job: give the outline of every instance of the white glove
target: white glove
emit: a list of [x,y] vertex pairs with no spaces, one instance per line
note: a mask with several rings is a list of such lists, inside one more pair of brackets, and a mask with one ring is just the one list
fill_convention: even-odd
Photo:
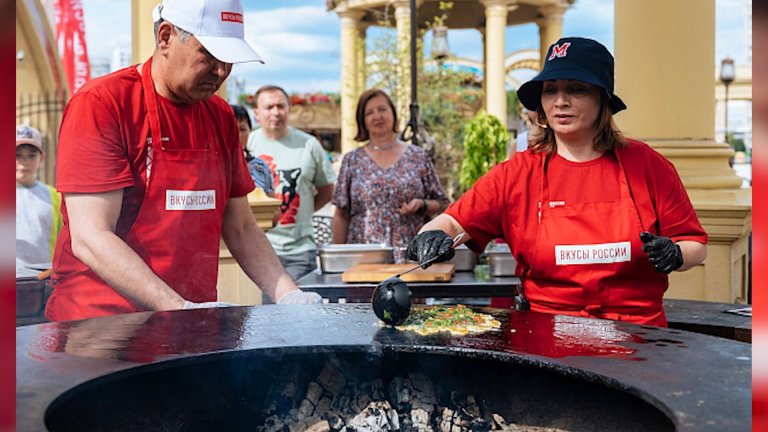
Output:
[[289,292],[282,296],[277,302],[277,304],[318,304],[323,302],[322,297],[318,294],[314,292],[305,292],[298,289]]
[[185,301],[183,309],[196,309],[209,308],[226,307],[237,306],[236,304],[225,302],[218,301],[198,303],[193,302],[189,301]]

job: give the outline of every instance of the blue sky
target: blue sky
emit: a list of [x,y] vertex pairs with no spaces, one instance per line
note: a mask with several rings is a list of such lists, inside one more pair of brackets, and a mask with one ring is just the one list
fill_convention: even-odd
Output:
[[[243,0],[246,13],[246,36],[265,60],[266,64],[240,64],[233,68],[232,77],[243,80],[246,92],[252,92],[262,84],[270,83],[284,86],[289,92],[324,91],[339,91],[340,51],[339,18],[335,13],[325,11],[325,0]],[[86,23],[86,42],[91,60],[109,61],[115,47],[130,51],[130,43],[130,2],[123,0],[83,0]],[[747,0],[716,0],[716,62],[728,55],[741,64],[746,62],[748,41],[745,27]],[[564,16],[564,35],[578,35],[597,39],[613,51],[613,0],[577,0]],[[451,52],[461,57],[480,59],[482,47],[479,32],[472,30],[451,30],[448,37]],[[538,30],[535,23],[507,28],[506,49],[508,54],[520,49],[535,49],[538,45]],[[369,43],[381,30],[375,29],[368,32]]]

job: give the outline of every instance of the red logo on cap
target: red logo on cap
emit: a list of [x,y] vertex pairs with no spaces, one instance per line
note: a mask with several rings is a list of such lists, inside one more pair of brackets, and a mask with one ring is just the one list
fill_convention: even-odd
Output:
[[233,22],[242,23],[244,22],[243,15],[243,14],[235,12],[221,12],[221,20],[227,22]]
[[562,58],[567,56],[567,50],[568,49],[571,43],[570,42],[566,42],[561,45],[554,45],[552,49],[552,51],[548,59],[548,61],[553,59],[556,57]]

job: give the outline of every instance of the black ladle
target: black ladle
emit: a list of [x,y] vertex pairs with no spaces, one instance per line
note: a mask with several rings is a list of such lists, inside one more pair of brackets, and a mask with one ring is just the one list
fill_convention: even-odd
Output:
[[[374,311],[377,317],[388,325],[395,326],[400,324],[405,321],[410,312],[412,292],[405,282],[399,277],[423,266],[418,263],[416,266],[393,277],[388,278],[379,284],[375,289],[372,295],[372,303]],[[464,233],[459,233],[453,240],[453,246],[454,248],[464,235]],[[425,263],[425,265],[430,265],[441,256],[437,256]]]

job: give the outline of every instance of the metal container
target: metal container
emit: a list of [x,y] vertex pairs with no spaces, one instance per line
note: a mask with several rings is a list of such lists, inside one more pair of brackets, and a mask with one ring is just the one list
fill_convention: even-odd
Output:
[[455,248],[455,254],[453,258],[447,262],[454,263],[456,267],[456,271],[473,271],[478,259],[478,255],[467,247],[468,246],[462,244]]
[[320,267],[323,273],[341,273],[358,264],[388,264],[394,262],[393,247],[385,244],[327,244],[319,247],[318,252],[320,260]]
[[496,244],[489,248],[486,252],[488,262],[491,276],[514,276],[517,263],[509,248],[509,246],[505,244]]
[[[478,259],[478,255],[467,247],[468,246],[462,244],[456,247],[454,257],[454,258],[445,262],[455,264],[455,271],[472,271],[477,263]],[[401,247],[402,256],[405,256],[406,247]],[[416,261],[410,260],[405,261],[409,263],[416,263]]]

